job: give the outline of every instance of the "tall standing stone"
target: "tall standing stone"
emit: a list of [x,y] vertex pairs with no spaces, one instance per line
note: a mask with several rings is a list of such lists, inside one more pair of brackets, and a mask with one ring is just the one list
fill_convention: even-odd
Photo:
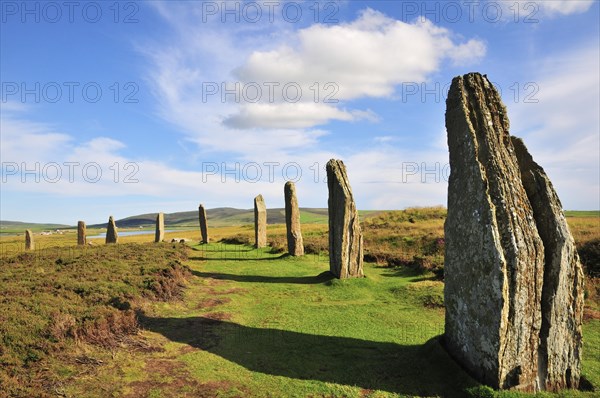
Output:
[[161,242],[164,240],[165,232],[164,217],[164,213],[161,212],[157,214],[156,221],[155,234],[155,238],[154,242]]
[[80,245],[86,245],[87,241],[86,232],[86,225],[84,221],[78,221],[77,230],[77,244]]
[[[544,270],[548,268],[544,253],[549,244],[536,223],[541,213],[551,201],[532,206],[530,199],[534,192],[522,178],[523,165],[517,159],[509,131],[507,112],[497,92],[486,76],[474,73],[453,79],[447,101],[446,119],[451,171],[448,190],[448,213],[445,225],[446,250],[445,257],[445,344],[451,355],[481,381],[495,388],[534,391],[554,388],[547,381],[555,371],[547,366],[554,361],[544,358],[545,337],[551,329],[542,320],[542,312],[551,312],[541,299],[559,293],[544,277]],[[560,340],[567,346],[556,351],[569,352],[578,357],[577,331]],[[569,379],[572,386],[578,383],[579,364],[564,358],[558,362],[569,362],[571,366],[560,379]],[[555,300],[570,302],[572,314],[579,300],[564,295],[567,289]],[[579,296],[577,281],[570,288]],[[569,327],[576,327],[575,319]],[[566,319],[573,316],[565,312]],[[558,268],[566,266],[564,261]]]
[[358,214],[347,175],[344,163],[340,160],[331,159],[326,166],[329,196],[328,201],[329,223],[329,242],[330,272],[338,278],[363,277],[363,239]]
[[206,211],[202,203],[199,206],[199,222],[201,233],[202,239],[202,243],[207,244],[209,243],[209,239],[207,225],[207,218]]
[[267,212],[265,203],[263,198],[260,194],[254,198],[254,208],[255,230],[255,247],[258,248],[267,247]]
[[34,250],[35,246],[34,241],[33,234],[31,230],[26,230],[25,233],[25,250]]
[[110,216],[109,219],[107,226],[107,229],[105,243],[107,244],[111,244],[118,243],[118,236],[117,229],[113,216]]
[[582,331],[584,296],[584,275],[574,241],[564,216],[561,203],[549,179],[542,168],[533,159],[521,139],[515,137],[511,137],[520,169],[524,186],[533,209],[537,228],[544,245],[544,255],[545,261],[541,308],[542,312],[542,324],[540,334],[540,377],[546,390],[555,391],[566,388],[577,388],[579,384],[581,363]]
[[295,185],[293,182],[287,181],[284,188],[286,225],[287,235],[288,253],[293,256],[300,256],[304,255],[304,249],[300,221],[300,215]]

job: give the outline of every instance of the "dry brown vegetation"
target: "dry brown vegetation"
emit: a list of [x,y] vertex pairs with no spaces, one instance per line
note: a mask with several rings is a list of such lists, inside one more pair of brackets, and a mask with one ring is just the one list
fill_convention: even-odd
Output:
[[166,244],[127,244],[42,252],[33,252],[1,256],[0,261],[0,333],[0,385],[7,394],[17,396],[35,396],[39,391],[51,389],[52,381],[45,376],[53,358],[67,355],[73,351],[64,349],[77,345],[90,344],[110,349],[123,345],[131,334],[138,332],[138,323],[135,311],[145,300],[156,300],[165,301],[180,297],[187,280],[191,274],[188,268],[181,263],[187,259],[187,246]]

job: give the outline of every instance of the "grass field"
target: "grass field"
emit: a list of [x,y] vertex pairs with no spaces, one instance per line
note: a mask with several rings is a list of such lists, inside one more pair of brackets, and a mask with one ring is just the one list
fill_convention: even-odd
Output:
[[568,210],[566,211],[565,212],[565,216],[568,217],[592,217],[599,218],[600,216],[600,210],[586,211]]
[[[444,217],[443,209],[414,209],[403,212],[381,212],[370,214],[363,224],[366,252],[380,261],[365,263],[365,279],[338,281],[327,274],[326,225],[312,224],[302,227],[309,254],[300,258],[289,257],[281,250],[285,229],[284,225],[269,225],[270,248],[257,250],[248,245],[217,243],[221,239],[244,241],[253,238],[253,225],[211,228],[211,245],[198,245],[199,231],[185,230],[168,233],[167,238],[189,238],[192,245],[151,243],[153,235],[122,237],[119,245],[104,246],[102,238],[86,249],[74,247],[76,233],[36,237],[37,251],[22,254],[22,236],[0,238],[0,396],[30,396],[97,397],[114,396],[137,397],[383,397],[415,396],[474,397],[530,397],[512,392],[494,392],[476,383],[447,356],[439,341],[444,322],[443,283],[435,267],[424,266],[439,260]],[[541,397],[595,397],[600,388],[600,322],[594,314],[598,309],[597,285],[588,279],[586,319],[584,326],[583,374],[597,392],[566,392],[559,394],[537,394]],[[568,217],[574,236],[585,244],[594,243],[599,237],[598,219],[591,217]]]

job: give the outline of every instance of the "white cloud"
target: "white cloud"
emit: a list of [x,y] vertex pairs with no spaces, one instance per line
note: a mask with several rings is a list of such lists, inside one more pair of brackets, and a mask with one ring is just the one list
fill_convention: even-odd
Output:
[[61,155],[64,148],[71,146],[71,136],[57,131],[54,127],[21,119],[8,117],[9,115],[26,111],[26,107],[12,104],[8,101],[3,107],[0,117],[1,144],[0,151],[0,157],[3,162],[15,162],[19,163],[26,162],[30,163],[39,162],[48,162],[52,161]]
[[[485,43],[475,39],[455,43],[453,33],[428,21],[402,22],[370,9],[363,10],[354,21],[337,25],[314,24],[294,31],[289,24],[283,26],[276,23],[268,29],[259,24],[236,24],[228,31],[229,24],[197,24],[179,9],[171,10],[161,6],[158,11],[172,24],[175,34],[164,43],[145,44],[143,51],[153,63],[149,79],[161,103],[160,112],[165,119],[176,125],[203,151],[224,151],[245,157],[251,154],[313,150],[319,138],[314,129],[331,121],[353,122],[363,120],[376,122],[380,119],[372,110],[354,108],[351,101],[368,97],[394,98],[396,86],[404,82],[424,82],[446,62],[461,64],[476,62],[485,55]],[[302,93],[297,102],[284,98],[283,89],[287,83],[298,84]],[[249,101],[244,89],[252,85],[261,87],[262,96],[255,102]],[[224,83],[233,89],[235,81],[239,83],[237,100],[233,95],[222,97]],[[271,83],[278,84],[272,98],[268,88]],[[208,88],[219,90],[215,95],[206,95]],[[254,34],[246,34],[245,29],[252,29]]]
[[394,141],[396,138],[392,136],[376,136],[378,137],[374,137],[374,140],[379,143],[385,143]]
[[408,151],[389,146],[378,147],[351,155],[345,161],[358,208],[387,209],[398,209],[408,207],[423,206],[446,205],[447,179],[449,175],[448,157],[447,148],[435,148],[425,147],[419,151]]
[[508,104],[511,123],[511,134],[522,137],[536,161],[545,168],[563,202],[569,207],[583,209],[596,208],[600,199],[600,133],[600,116],[598,112],[600,105],[599,49],[595,43],[591,45],[560,54],[552,54],[535,65],[539,70],[539,78],[535,83],[539,90],[534,97],[539,103],[526,103]]
[[[359,208],[393,209],[407,206],[445,204],[445,180],[434,181],[430,175],[428,184],[422,184],[422,170],[408,169],[402,163],[433,168],[438,161],[441,170],[447,156],[445,148],[425,149],[421,152],[397,149],[389,146],[390,137],[380,137],[372,148],[352,154],[341,154],[334,150],[314,148],[306,151],[288,150],[297,147],[307,134],[312,134],[313,141],[327,133],[319,130],[308,130],[300,134],[294,130],[262,130],[262,140],[255,141],[255,136],[240,134],[238,139],[255,152],[240,161],[206,162],[195,170],[183,170],[174,168],[165,163],[141,158],[129,158],[121,154],[126,147],[124,143],[111,138],[99,137],[83,142],[78,141],[71,132],[57,134],[48,124],[27,122],[27,113],[2,112],[2,149],[8,148],[11,162],[41,162],[42,176],[36,184],[29,175],[26,183],[22,183],[20,173],[7,177],[2,186],[2,211],[5,218],[72,223],[79,218],[91,222],[104,222],[109,213],[118,218],[144,212],[193,210],[200,201],[210,208],[227,206],[251,209],[253,196],[262,193],[269,207],[283,207],[283,185],[286,179],[296,179],[301,206],[314,207],[327,207],[327,197],[324,167],[329,158],[342,158],[348,166],[350,179]],[[43,213],[29,212],[17,215],[15,197],[24,201],[33,200],[39,195],[51,195],[67,212],[45,209]],[[43,176],[44,163],[53,162],[62,166],[62,177],[52,182],[53,174]],[[271,140],[282,140],[281,150],[273,151],[260,145]],[[95,182],[97,167],[90,168],[83,179],[83,168],[92,163],[97,165],[103,173]],[[70,181],[66,162],[75,162],[74,181]],[[216,135],[215,140],[225,139]]]
[[[370,9],[363,10],[354,21],[337,25],[316,24],[297,30],[275,26],[268,35],[259,27],[250,27],[259,32],[259,36],[241,34],[239,25],[189,23],[187,16],[168,9],[162,9],[176,32],[164,43],[149,43],[144,51],[152,62],[150,81],[155,83],[163,117],[181,128],[192,142],[206,155],[217,152],[235,154],[243,170],[245,162],[273,162],[278,164],[278,174],[286,164],[298,163],[304,175],[297,184],[300,197],[310,198],[310,206],[326,206],[327,194],[323,167],[330,158],[342,158],[347,164],[359,208],[399,208],[407,206],[445,204],[446,180],[421,182],[421,171],[403,170],[402,162],[428,167],[439,167],[439,174],[447,161],[447,148],[424,146],[422,151],[398,150],[391,147],[392,136],[376,137],[373,147],[353,153],[333,148],[324,149],[321,140],[329,132],[315,128],[333,120],[351,123],[360,120],[379,121],[378,115],[370,109],[355,109],[352,101],[367,98],[395,98],[396,87],[403,82],[426,82],[446,64],[463,65],[479,61],[486,53],[486,45],[478,39],[457,39],[453,33],[428,21],[402,22]],[[202,186],[207,206],[224,206],[222,199],[230,192],[233,197],[263,193],[269,206],[283,206],[282,187],[284,179],[279,173],[275,183],[259,183],[223,184],[219,173]],[[227,97],[225,102],[219,94],[202,101],[205,83],[216,83],[221,91],[223,81],[231,88],[236,81],[243,85],[256,83],[263,88],[263,95],[257,103]],[[304,94],[296,104],[282,99],[281,88],[287,83],[297,83]],[[279,82],[273,101],[267,99],[265,82]],[[328,93],[338,102],[323,102]],[[319,83],[318,101],[315,102],[315,83]],[[218,31],[219,40],[205,39],[213,36]],[[334,87],[324,85],[329,82],[336,83]],[[223,26],[232,26],[229,32]]]
[[472,39],[467,42],[456,46],[455,46],[449,55],[450,59],[452,60],[454,65],[461,66],[473,64],[475,63],[484,57],[486,53],[486,45],[480,40]]
[[584,13],[590,9],[594,2],[593,0],[545,0],[541,1],[519,0],[502,1],[494,0],[488,0],[480,6],[476,5],[476,10],[480,11],[486,21],[495,20],[497,9],[501,13],[500,17],[506,22],[525,23],[536,23],[544,20]]
[[352,120],[352,115],[335,107],[322,104],[308,103],[279,103],[277,104],[242,104],[238,113],[228,117],[223,122],[226,126],[239,129],[264,128],[309,128],[315,125],[322,124],[331,119],[343,120],[347,121]]
[[553,0],[549,1],[541,1],[537,2],[541,10],[550,15],[556,14],[567,15],[581,13],[585,12],[593,5],[594,1],[592,0]]
[[256,104],[242,104],[238,113],[228,117],[223,122],[224,126],[240,129],[245,129],[260,128],[271,129],[275,128],[282,129],[299,129],[310,128],[316,125],[324,124],[330,120],[353,121],[364,119],[372,121],[376,121],[377,117],[373,112],[356,110],[348,111],[330,105],[311,102],[305,103],[285,103],[269,104],[260,103]]
[[[194,170],[177,169],[163,162],[152,161],[142,157],[130,158],[120,154],[127,147],[123,142],[107,137],[97,137],[80,143],[72,133],[55,133],[51,125],[40,123],[33,123],[27,120],[28,112],[7,112],[3,110],[0,121],[2,130],[0,145],[2,152],[2,212],[5,218],[20,211],[9,205],[17,197],[29,199],[37,195],[51,195],[64,202],[62,206],[85,207],[80,204],[92,198],[90,208],[106,208],[108,203],[119,203],[116,209],[104,209],[118,216],[127,216],[137,212],[191,210],[201,201],[208,207],[225,207],[251,208],[254,195],[262,193],[273,206],[283,206],[283,184],[287,178],[298,179],[298,187],[302,189],[304,198],[317,197],[325,198],[319,205],[326,204],[326,186],[322,180],[324,176],[321,168],[329,158],[337,156],[331,152],[316,150],[295,155],[285,152],[285,148],[301,146],[306,134],[314,140],[327,133],[316,129],[300,133],[294,130],[266,130],[261,137],[241,134],[236,138],[254,151],[252,158],[219,162],[205,161]],[[269,151],[263,143],[282,139],[281,151]],[[140,207],[128,204],[130,198],[142,198]],[[235,137],[215,136],[215,140],[229,140]],[[23,167],[37,172],[24,174]],[[61,221],[50,217],[44,215],[46,221]],[[170,200],[167,206],[162,202],[166,197]],[[88,209],[89,217],[98,217]],[[62,215],[63,222],[73,222]],[[162,208],[151,208],[161,203]],[[21,215],[15,218],[26,219]]]
[[[472,39],[463,44],[454,44],[449,30],[436,26],[428,20],[407,23],[390,18],[378,11],[366,8],[354,22],[332,26],[317,24],[297,32],[297,44],[294,48],[286,44],[268,51],[254,51],[245,63],[234,71],[236,77],[245,82],[297,82],[310,93],[309,87],[316,82],[322,85],[328,82],[334,82],[339,88],[336,99],[347,100],[366,97],[388,97],[394,93],[395,86],[403,82],[424,82],[429,74],[438,70],[444,59],[448,58],[457,63],[476,62],[485,55],[485,44],[478,40]],[[313,100],[308,95],[305,100]]]
[[85,142],[78,142],[72,134],[57,133],[51,125],[43,123],[33,123],[27,119],[28,114],[22,108],[18,113],[3,110],[0,119],[1,130],[2,188],[3,196],[11,192],[48,193],[66,197],[122,196],[143,194],[154,195],[162,195],[187,189],[194,185],[193,178],[201,177],[200,173],[191,173],[173,169],[164,164],[140,159],[128,159],[118,153],[126,146],[121,142],[108,137],[97,137]]

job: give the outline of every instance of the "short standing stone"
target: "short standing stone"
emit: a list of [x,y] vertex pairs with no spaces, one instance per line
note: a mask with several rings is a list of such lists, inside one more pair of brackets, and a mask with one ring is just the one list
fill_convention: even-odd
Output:
[[341,160],[331,159],[326,166],[329,196],[328,201],[329,223],[329,242],[330,272],[339,279],[363,276],[363,240],[358,213],[354,200],[344,164]]
[[254,198],[254,208],[255,230],[255,247],[258,248],[267,247],[267,212],[265,203],[263,198],[260,194]]
[[155,238],[155,242],[162,242],[164,239],[165,232],[164,219],[164,213],[160,212],[159,214],[158,212],[156,219]]
[[86,232],[86,225],[84,221],[78,221],[77,230],[77,244],[80,245],[86,245],[87,241]]
[[26,230],[25,233],[25,250],[34,250],[35,244],[34,246],[34,241],[33,234],[31,230]]
[[287,238],[288,250],[289,254],[293,256],[300,256],[304,255],[304,249],[300,221],[300,215],[296,192],[295,183],[288,181],[285,185],[284,189]]
[[117,229],[113,216],[110,216],[109,219],[107,226],[106,238],[105,243],[107,244],[111,244],[118,243],[118,236]]
[[205,208],[202,203],[199,206],[199,222],[201,233],[201,242],[205,244],[209,244],[209,239],[207,223],[207,216]]

